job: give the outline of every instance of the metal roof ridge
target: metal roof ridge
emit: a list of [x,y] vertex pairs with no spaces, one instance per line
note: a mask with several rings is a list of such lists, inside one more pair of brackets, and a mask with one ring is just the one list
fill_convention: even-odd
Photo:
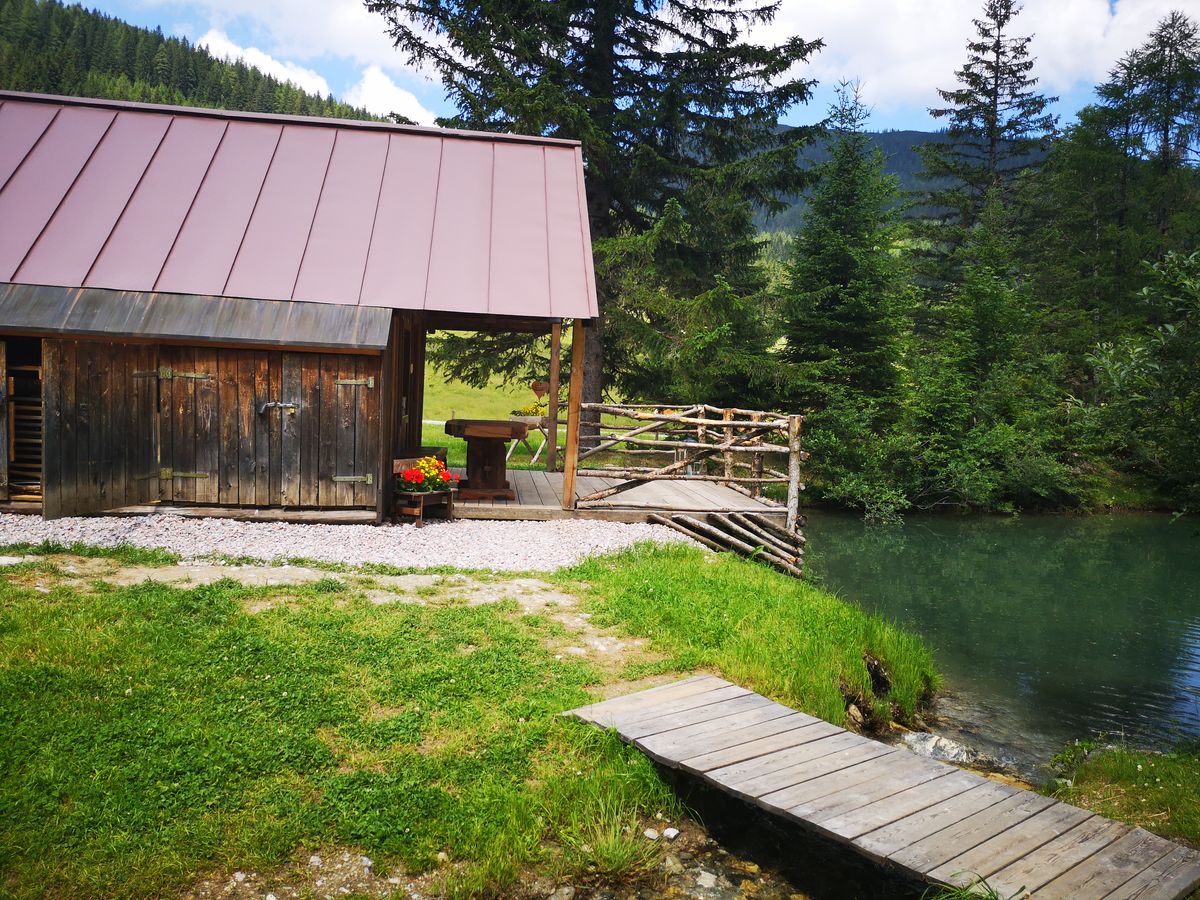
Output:
[[578,140],[501,132],[490,132],[361,120],[265,113],[148,103],[100,98],[78,97],[0,89],[0,102],[8,100],[100,108],[172,115],[183,115],[231,120],[338,128],[346,128],[452,139],[574,147],[582,146]]

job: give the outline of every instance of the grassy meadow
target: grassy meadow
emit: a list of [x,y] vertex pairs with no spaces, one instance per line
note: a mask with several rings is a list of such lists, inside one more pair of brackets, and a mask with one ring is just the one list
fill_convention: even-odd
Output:
[[[431,873],[435,893],[457,896],[505,892],[537,875],[594,883],[644,877],[663,850],[639,837],[654,816],[680,817],[684,811],[647,760],[607,734],[557,715],[613,687],[623,691],[700,670],[715,671],[804,710],[842,721],[841,683],[868,694],[868,706],[908,710],[936,681],[929,654],[918,642],[848,604],[747,561],[690,550],[646,547],[561,572],[544,585],[609,633],[647,638],[620,664],[562,652],[564,644],[581,640],[551,602],[534,613],[511,599],[471,605],[470,590],[490,591],[510,578],[473,574],[454,592],[436,584],[398,592],[395,602],[379,602],[379,572],[338,572],[308,584],[250,588],[230,579],[193,587],[146,580],[129,586],[75,575],[81,558],[50,554],[2,570],[0,593],[0,894],[12,896],[156,896],[185,890],[203,877],[240,868],[267,872],[323,848],[349,848],[371,856],[380,872]],[[890,695],[874,696],[863,659],[868,654],[881,660],[894,679]],[[116,550],[113,570],[165,565],[169,557]]]
[[[459,382],[449,382],[432,367],[427,367],[426,377],[422,435],[423,446],[447,447],[447,461],[450,466],[465,466],[466,454],[466,441],[446,435],[443,424],[428,424],[432,422],[440,423],[450,418],[506,419],[511,417],[512,411],[536,402],[536,396],[529,387],[506,385],[495,379],[487,388],[477,389]],[[509,468],[542,468],[545,464],[545,453],[541,456],[536,464],[531,464],[532,454],[524,445],[519,445],[509,460]],[[542,440],[541,434],[533,434],[528,440],[535,453]],[[565,446],[565,423],[560,429],[559,447]]]

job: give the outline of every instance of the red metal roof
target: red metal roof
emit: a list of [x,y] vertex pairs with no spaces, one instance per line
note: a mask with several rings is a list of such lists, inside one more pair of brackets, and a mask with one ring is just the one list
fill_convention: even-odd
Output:
[[580,147],[576,142],[508,135],[42,96],[0,91],[0,282],[331,303],[527,317],[593,318],[597,310]]

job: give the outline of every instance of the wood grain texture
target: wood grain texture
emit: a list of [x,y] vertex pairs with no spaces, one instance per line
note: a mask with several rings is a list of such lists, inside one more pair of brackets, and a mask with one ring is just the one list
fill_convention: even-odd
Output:
[[1041,795],[990,780],[841,729],[750,692],[733,693],[729,682],[710,676],[700,676],[567,711],[564,715],[616,730],[620,736],[664,764],[707,781],[719,789],[841,843],[867,857],[934,884],[972,885],[981,874],[1004,896],[1146,898],[1178,900],[1200,883],[1200,853]]

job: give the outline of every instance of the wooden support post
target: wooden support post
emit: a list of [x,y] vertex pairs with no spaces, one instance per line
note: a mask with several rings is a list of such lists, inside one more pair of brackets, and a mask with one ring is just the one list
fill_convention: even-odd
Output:
[[570,510],[576,508],[575,485],[578,461],[581,420],[581,408],[583,384],[585,329],[584,320],[575,318],[572,329],[572,344],[571,367],[568,395],[566,451],[565,453],[562,504],[563,509]]
[[[755,454],[751,459],[751,476],[755,478],[763,478],[763,458],[761,454]],[[757,498],[762,496],[761,482],[752,487],[753,496]],[[751,420],[755,422],[761,421],[764,416],[760,413],[751,414]],[[754,443],[761,443],[761,437],[759,437]]]
[[558,399],[560,387],[560,368],[562,323],[558,321],[551,324],[550,362],[546,449],[547,453],[546,468],[547,472],[555,472],[558,468],[557,448],[558,444]]
[[[734,476],[734,462],[732,450],[724,453],[724,474],[727,485]],[[733,440],[733,427],[726,425],[724,431],[724,439],[726,444],[732,444]],[[734,413],[733,409],[725,408],[722,415],[724,421],[728,422],[732,421],[734,417]]]
[[800,478],[801,452],[801,432],[803,420],[803,415],[788,415],[788,480],[787,515],[786,526],[789,533],[796,533],[798,526],[799,495],[801,488]]

